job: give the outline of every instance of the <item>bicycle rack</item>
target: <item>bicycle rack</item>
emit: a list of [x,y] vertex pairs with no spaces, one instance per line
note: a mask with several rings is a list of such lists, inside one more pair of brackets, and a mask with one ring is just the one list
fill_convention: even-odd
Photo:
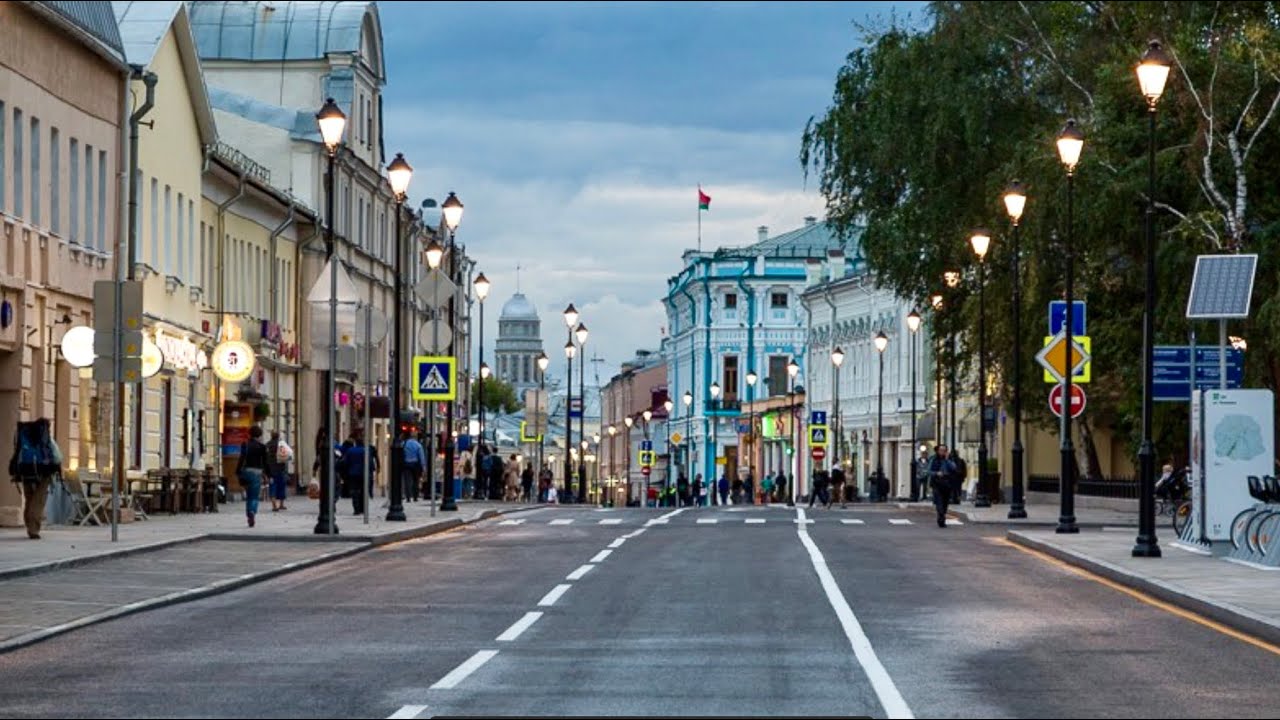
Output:
[[1250,491],[1253,496],[1262,501],[1238,515],[1231,527],[1233,548],[1226,558],[1232,560],[1272,568],[1280,569],[1280,485],[1275,477],[1267,476],[1261,479],[1250,476]]

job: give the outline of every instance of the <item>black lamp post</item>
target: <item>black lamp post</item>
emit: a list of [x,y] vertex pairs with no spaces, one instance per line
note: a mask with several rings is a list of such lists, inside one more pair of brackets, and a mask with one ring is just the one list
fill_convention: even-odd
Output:
[[567,368],[565,414],[565,473],[563,489],[566,503],[571,493],[573,473],[573,465],[572,456],[573,452],[571,406],[572,408],[572,379],[573,361],[576,350],[573,340],[574,324],[578,321],[579,314],[571,302],[562,314],[567,325],[568,339],[565,348]]
[[387,521],[402,522],[406,520],[403,503],[403,469],[404,439],[399,429],[403,356],[402,351],[403,302],[402,261],[403,256],[402,225],[403,204],[413,172],[402,153],[398,153],[386,170],[395,199],[394,278],[393,320],[392,325],[393,338],[391,360],[392,375],[391,382],[391,421],[394,435],[391,455],[389,488],[390,494]]
[[[844,360],[845,356],[841,348],[836,347],[831,354],[833,369],[833,416],[831,420],[831,430],[828,434],[836,438],[834,449],[832,453],[832,468],[838,467],[840,460],[840,450],[839,439],[842,433],[840,412],[840,369]],[[841,500],[843,506],[843,496]]]
[[[694,398],[691,390],[687,390],[682,397],[682,401],[685,409],[687,425],[686,430],[686,435],[684,444],[685,448],[685,462],[686,472],[693,474],[692,458],[691,453],[693,442],[691,433],[692,427],[692,416],[691,407]],[[711,497],[715,491],[714,483],[709,484],[708,505],[711,503]]]
[[[641,414],[643,422],[643,436],[646,441],[651,440],[649,429],[649,424],[652,417],[652,411],[646,408]],[[641,469],[645,479],[645,499],[646,505],[649,494],[652,475],[652,466],[646,466],[649,472],[644,472],[644,468]]]
[[1133,557],[1160,557],[1161,553],[1155,531],[1154,484],[1156,478],[1155,453],[1152,436],[1153,391],[1153,361],[1156,266],[1155,209],[1155,151],[1156,109],[1170,70],[1171,62],[1158,40],[1152,40],[1137,69],[1141,90],[1147,101],[1149,125],[1148,180],[1148,194],[1145,215],[1145,275],[1143,345],[1143,368],[1142,443],[1139,454],[1140,518],[1139,532],[1132,553]]
[[[610,437],[609,469],[611,475],[617,476],[616,457],[616,436],[618,431],[615,424],[609,424],[607,431]],[[610,507],[614,506],[614,499],[616,491],[611,488],[606,506]]]
[[[713,462],[712,467],[717,475],[720,471],[718,465],[719,456],[718,441],[718,423],[719,417],[718,413],[719,407],[718,399],[722,388],[714,381],[710,386],[709,391],[711,400],[709,404],[708,415],[710,419],[712,432],[712,441],[711,445]],[[717,414],[712,414],[711,409],[716,409]]]
[[[492,286],[483,273],[479,273],[472,282],[475,294],[479,302],[479,330],[478,334],[479,360],[479,370],[477,384],[477,401],[479,421],[478,425],[480,442],[483,445],[486,436],[485,427],[484,382],[489,377],[490,371],[484,360],[484,310],[485,300]],[[489,486],[489,492],[490,500],[494,495],[495,487]]]
[[1075,355],[1073,347],[1073,275],[1074,269],[1073,226],[1074,175],[1084,143],[1084,137],[1073,119],[1069,119],[1057,139],[1057,147],[1061,160],[1067,171],[1067,226],[1065,256],[1066,269],[1065,278],[1065,314],[1063,331],[1067,344],[1067,361],[1062,383],[1060,446],[1061,452],[1061,467],[1060,471],[1061,499],[1060,517],[1056,533],[1079,533],[1074,512],[1074,448],[1071,432],[1071,414],[1072,378]]
[[[584,444],[586,439],[585,430],[585,405],[586,401],[585,390],[585,345],[589,332],[585,324],[579,323],[574,333],[579,343],[579,368],[580,372],[579,399],[583,406],[579,418],[579,437]],[[585,454],[585,448],[579,457],[579,488],[578,503],[587,503],[587,479]]]
[[[666,411],[666,416],[664,424],[665,430],[664,442],[667,453],[667,462],[664,472],[668,483],[670,483],[670,478],[672,462],[671,428],[670,428],[672,412],[674,407],[674,402],[668,398],[663,402],[663,406]],[[692,478],[687,478],[688,482],[691,482]]]
[[1014,180],[1004,194],[1003,200],[1012,223],[1012,233],[1013,323],[1012,364],[1014,380],[1013,393],[1013,408],[1014,436],[1011,450],[1012,500],[1007,517],[1011,519],[1027,518],[1023,483],[1024,473],[1024,450],[1021,433],[1022,385],[1020,266],[1019,227],[1027,198],[1020,181]]
[[[944,408],[942,388],[943,384],[943,371],[941,359],[943,352],[943,340],[938,331],[940,325],[938,316],[944,305],[944,296],[940,293],[936,293],[930,296],[931,306],[934,312],[931,327],[934,335],[935,359],[935,444],[943,442],[944,434]],[[927,496],[928,492],[926,488],[922,493]]]
[[[883,429],[883,386],[884,364],[884,353],[890,341],[883,331],[879,331],[874,339],[874,346],[878,352],[879,370],[876,451],[877,455],[876,462],[876,492],[879,496],[882,490],[886,490],[883,481],[883,467],[882,463],[883,455],[882,447]],[[884,496],[880,497],[880,501],[887,501],[887,491],[885,491]]]
[[[956,373],[957,367],[956,334],[953,324],[948,333],[948,354],[950,361],[948,372],[949,404],[949,441],[948,446],[953,456],[957,451],[957,401],[958,397]],[[947,271],[943,273],[945,285],[953,291],[959,286],[961,277],[959,271]]]
[[916,419],[916,338],[921,322],[921,315],[913,308],[907,317],[907,323],[910,333],[909,340],[910,346],[909,350],[911,397],[911,462],[910,469],[912,480],[912,501],[919,501],[919,483],[916,470],[917,466],[916,454],[917,450]]
[[[630,438],[630,431],[634,423],[634,418],[630,415],[626,415],[623,419],[626,429],[624,432],[625,437],[624,446],[626,480],[628,503],[632,502],[631,479],[631,459],[633,448]],[[640,507],[647,507],[647,492],[646,496],[641,500]]]
[[986,394],[987,382],[985,332],[985,259],[991,240],[990,232],[984,229],[974,230],[969,241],[979,260],[979,373],[978,381],[979,401],[979,447],[978,451],[979,473],[979,482],[977,494],[974,503],[975,507],[991,507],[987,484],[987,456],[988,450],[986,440],[987,429],[986,416],[987,407]]
[[791,457],[789,463],[791,496],[787,506],[794,506],[797,498],[797,488],[799,472],[797,472],[799,460],[797,449],[797,439],[796,434],[798,422],[798,416],[795,405],[794,388],[794,383],[800,368],[794,357],[787,363],[789,404],[788,409],[791,421]]
[[335,518],[335,462],[334,453],[335,403],[334,368],[337,362],[337,288],[336,261],[334,257],[334,203],[335,157],[345,129],[346,117],[333,99],[329,97],[316,117],[327,155],[326,193],[327,223],[325,240],[326,260],[330,269],[329,330],[328,364],[324,376],[325,389],[321,404],[324,420],[323,442],[317,444],[317,452],[323,452],[326,458],[320,464],[322,476],[320,507],[314,534],[338,534]]
[[[448,402],[446,406],[446,422],[443,434],[445,453],[443,471],[445,477],[444,488],[440,507],[441,511],[458,511],[453,489],[453,476],[456,442],[453,437],[453,422],[456,403],[456,399]],[[456,232],[461,220],[464,207],[453,191],[441,205],[442,214],[450,236],[449,257],[449,277],[452,283],[457,280],[457,255]],[[456,309],[456,294],[449,302],[450,352],[456,353],[456,322],[454,316]]]

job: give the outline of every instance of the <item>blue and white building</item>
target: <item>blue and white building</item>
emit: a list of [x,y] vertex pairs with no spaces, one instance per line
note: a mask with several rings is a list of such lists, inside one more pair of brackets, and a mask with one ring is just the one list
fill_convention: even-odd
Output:
[[[690,478],[700,473],[706,479],[744,477],[752,469],[757,480],[769,469],[788,467],[789,439],[766,444],[758,467],[739,450],[739,436],[750,427],[741,409],[744,402],[785,395],[808,382],[810,361],[806,352],[809,317],[801,301],[807,283],[806,266],[812,261],[828,264],[844,276],[857,250],[836,237],[828,224],[806,216],[803,227],[770,237],[767,226],[758,228],[758,240],[752,245],[684,252],[682,271],[669,279],[665,303],[670,334],[663,340],[670,398],[675,402],[671,426],[685,436],[677,453],[680,465],[689,467]],[[801,368],[792,385],[786,366],[794,358]],[[746,381],[752,371],[759,377],[753,388]],[[712,384],[719,385],[720,397],[712,401]],[[693,396],[690,407],[683,402],[686,392]]]

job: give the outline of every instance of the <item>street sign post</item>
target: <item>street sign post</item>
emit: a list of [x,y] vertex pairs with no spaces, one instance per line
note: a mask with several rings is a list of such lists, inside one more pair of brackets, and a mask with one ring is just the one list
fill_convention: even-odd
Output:
[[412,391],[413,398],[417,400],[442,401],[454,400],[457,394],[456,371],[456,358],[449,356],[414,356],[413,361],[413,375],[414,381]]
[[812,447],[826,447],[828,443],[828,427],[825,425],[809,425],[809,445]]
[[645,451],[649,451],[653,449],[653,444],[651,440],[642,440],[640,443],[640,449]]
[[[1192,367],[1191,347],[1187,345],[1175,346],[1154,346],[1153,351],[1153,401],[1175,401],[1190,402],[1192,385],[1191,379]],[[1208,390],[1221,388],[1220,348],[1211,346],[1196,346],[1195,351],[1195,389]],[[1243,380],[1244,351],[1237,349],[1228,349],[1226,360],[1226,384],[1229,389],[1239,388]]]
[[809,425],[827,425],[827,412],[815,410],[810,413]]
[[811,450],[811,455],[812,459],[816,462],[821,462],[825,457],[826,453],[825,448],[820,446],[818,447],[813,447]]
[[[1070,406],[1071,418],[1074,419],[1079,417],[1084,411],[1086,404],[1086,395],[1084,390],[1081,386],[1072,384],[1072,396]],[[1062,385],[1056,385],[1050,390],[1048,402],[1055,417],[1061,417],[1062,393]]]
[[670,442],[675,445],[680,445],[684,437],[678,432],[673,432],[670,437]]
[[[1054,336],[1062,333],[1065,323],[1066,301],[1050,301],[1049,305],[1048,320],[1049,335]],[[1086,310],[1086,301],[1075,300],[1073,304],[1073,336],[1077,338],[1087,335]]]
[[[1067,371],[1068,361],[1066,334],[1060,333],[1054,336],[1045,338],[1045,346],[1036,356],[1036,360],[1045,369],[1044,380],[1049,383],[1061,383]],[[1091,339],[1087,336],[1076,336],[1072,338],[1074,350],[1071,354],[1073,383],[1088,383],[1091,378]]]

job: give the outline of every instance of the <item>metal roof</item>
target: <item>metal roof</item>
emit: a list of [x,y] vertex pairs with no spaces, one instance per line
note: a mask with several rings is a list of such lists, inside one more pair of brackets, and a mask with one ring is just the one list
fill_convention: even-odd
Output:
[[507,320],[538,320],[539,316],[535,307],[527,298],[524,294],[517,292],[503,305],[501,312],[500,319]]
[[119,29],[112,8],[112,3],[105,0],[78,1],[60,0],[46,0],[41,2],[31,3],[52,11],[90,35],[116,54],[120,60],[124,60],[124,50]]
[[118,26],[127,61],[131,64],[145,67],[150,65],[161,42],[169,30],[182,3],[176,0],[138,1],[129,0],[123,1],[118,0],[111,3]]
[[[348,1],[340,2],[297,2],[198,0],[189,3],[194,33],[201,58],[207,60],[276,61],[321,59],[332,53],[360,54],[362,47],[362,31],[367,18],[372,22],[377,45],[381,43],[381,32],[376,3]],[[381,47],[373,47],[375,57],[363,58],[380,78],[385,78]]]
[[715,257],[734,256],[746,256],[753,257],[762,255],[773,258],[826,258],[829,250],[844,250],[847,256],[851,248],[856,251],[860,245],[860,238],[852,238],[847,242],[836,235],[827,220],[806,225],[799,228],[744,247],[720,248],[715,253]]

